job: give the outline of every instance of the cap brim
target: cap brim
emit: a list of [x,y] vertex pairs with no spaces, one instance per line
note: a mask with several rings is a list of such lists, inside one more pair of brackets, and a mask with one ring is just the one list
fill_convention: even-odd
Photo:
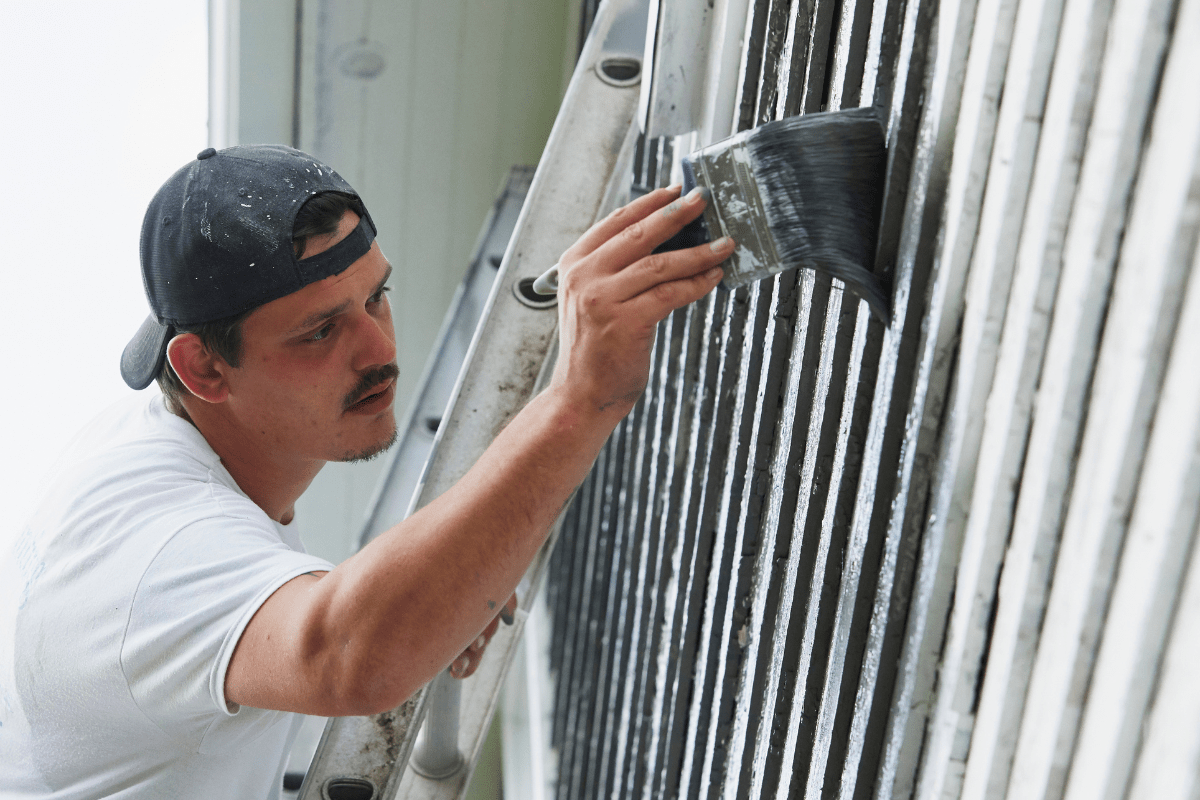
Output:
[[174,332],[172,326],[160,324],[151,313],[123,351],[120,363],[121,376],[131,388],[138,390],[145,388],[154,380],[160,370],[165,359],[167,345]]

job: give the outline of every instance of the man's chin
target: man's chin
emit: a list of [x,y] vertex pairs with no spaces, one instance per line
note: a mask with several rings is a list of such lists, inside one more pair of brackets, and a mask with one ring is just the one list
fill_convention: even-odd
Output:
[[390,435],[367,448],[357,452],[351,451],[344,454],[338,461],[346,463],[357,463],[370,461],[392,447],[398,441],[398,428],[393,425]]

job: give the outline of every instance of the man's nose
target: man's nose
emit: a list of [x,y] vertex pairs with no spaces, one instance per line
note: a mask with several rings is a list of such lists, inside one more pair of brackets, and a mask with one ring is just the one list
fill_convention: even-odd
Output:
[[359,334],[353,367],[359,371],[390,363],[396,359],[396,348],[394,334],[390,314],[386,314],[382,319],[363,313],[359,326]]

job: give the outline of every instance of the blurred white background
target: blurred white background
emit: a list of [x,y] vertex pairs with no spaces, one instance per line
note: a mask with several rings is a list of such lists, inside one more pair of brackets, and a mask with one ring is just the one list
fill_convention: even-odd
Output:
[[205,0],[108,0],[43,0],[36,3],[5,3],[0,34],[0,154],[4,161],[0,186],[0,239],[3,243],[3,306],[7,345],[2,352],[3,393],[0,405],[0,544],[18,529],[35,505],[41,481],[69,440],[95,412],[129,393],[117,370],[121,350],[147,314],[138,265],[138,241],[143,210],[159,184],[207,145],[207,8]]

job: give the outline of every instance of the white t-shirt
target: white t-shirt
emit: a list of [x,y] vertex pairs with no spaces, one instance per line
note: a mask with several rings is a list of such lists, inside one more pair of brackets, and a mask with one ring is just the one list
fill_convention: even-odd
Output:
[[300,718],[294,714],[231,706],[224,697],[225,671],[243,629],[264,600],[287,581],[306,572],[331,569],[329,562],[305,554],[295,530],[275,523],[241,491],[201,434],[189,423],[169,413],[157,392],[119,403],[94,420],[73,443],[56,468],[43,502],[0,563],[0,798],[277,798],[286,755]]

